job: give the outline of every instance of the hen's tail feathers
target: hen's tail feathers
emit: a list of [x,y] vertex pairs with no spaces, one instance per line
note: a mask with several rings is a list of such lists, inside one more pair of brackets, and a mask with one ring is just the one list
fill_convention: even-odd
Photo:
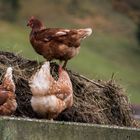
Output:
[[4,78],[2,84],[6,89],[10,91],[15,92],[15,84],[13,80],[13,78],[12,71],[13,71],[12,67],[8,67],[6,71],[6,75],[5,73]]
[[50,64],[49,62],[45,62],[39,70],[33,75],[32,76],[29,81],[29,85],[32,93],[34,95],[40,95],[38,94],[42,95],[45,95],[49,89],[50,88],[50,84],[52,84],[52,81],[53,79],[50,73]]
[[80,38],[84,39],[92,34],[92,29],[90,28],[86,28],[84,29],[79,29],[77,30],[80,37]]

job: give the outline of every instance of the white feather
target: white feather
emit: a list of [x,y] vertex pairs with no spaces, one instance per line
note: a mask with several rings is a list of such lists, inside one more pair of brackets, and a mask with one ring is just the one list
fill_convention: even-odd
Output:
[[36,74],[32,76],[29,81],[29,84],[32,94],[37,96],[44,95],[46,94],[49,89],[51,83],[50,78],[51,77],[50,72],[50,64],[49,62],[45,62],[42,66],[40,70],[39,71],[35,73]]
[[10,81],[7,83],[10,83],[12,85],[12,89],[14,93],[15,91],[15,84],[13,80],[13,78],[12,71],[13,71],[12,67],[8,67],[6,71],[6,75],[5,73],[3,82],[4,84],[6,81]]
[[55,34],[57,35],[61,35],[59,36],[63,35],[66,35],[67,33],[63,31],[60,31]]
[[[32,106],[34,111],[39,113],[43,115],[44,115],[49,111],[53,112],[57,112],[58,107],[59,103],[57,102],[59,102],[56,96],[55,95],[51,95],[49,96],[39,96],[41,97],[32,96],[31,103]],[[62,105],[63,107],[65,106],[65,102],[64,101]]]
[[87,28],[83,30],[85,31],[87,36],[90,36],[92,33],[92,29],[91,28]]
[[7,78],[12,79],[12,71],[13,71],[12,67],[8,67],[6,71],[6,73],[4,77],[9,77]]

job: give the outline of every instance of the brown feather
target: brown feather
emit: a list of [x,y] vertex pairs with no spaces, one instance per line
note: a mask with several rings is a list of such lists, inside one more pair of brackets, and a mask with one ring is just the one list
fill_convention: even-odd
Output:
[[82,40],[88,36],[92,33],[92,30],[88,28],[89,29],[71,29],[53,28],[45,28],[43,24],[39,20],[35,18],[31,18],[28,23],[28,24],[32,29],[32,30],[30,34],[30,41],[33,47],[37,53],[41,55],[45,58],[50,61],[54,59],[57,59],[67,61],[79,53],[80,48],[80,44],[81,40]]
[[6,74],[5,74],[1,85],[0,86],[0,115],[11,115],[16,110],[17,106],[16,99],[15,99],[16,97],[14,91],[15,93],[15,86],[14,82],[12,78],[12,69],[13,68],[9,67],[6,72]]
[[7,91],[3,88],[2,87],[0,84],[0,105],[4,104],[6,101],[8,97],[8,95]]
[[59,79],[56,81],[52,76],[50,73],[50,64],[49,62],[45,62],[39,70],[33,75],[29,81],[29,85],[33,96],[32,95],[31,101],[31,105],[34,111],[41,115],[43,117],[50,119],[57,117],[64,109],[69,108],[72,106],[73,102],[73,93],[72,84],[68,74],[63,68],[59,74]]

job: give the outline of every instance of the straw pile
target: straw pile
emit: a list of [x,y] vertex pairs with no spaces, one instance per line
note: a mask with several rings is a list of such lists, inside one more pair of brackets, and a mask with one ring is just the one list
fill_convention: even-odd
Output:
[[[102,81],[92,81],[80,75],[74,73],[68,70],[69,75],[71,79],[73,85],[74,95],[74,103],[73,107],[62,112],[56,119],[57,120],[61,121],[82,122],[87,123],[106,124],[122,126],[127,126],[136,127],[137,125],[133,118],[132,117],[131,108],[128,101],[127,97],[124,93],[123,89],[116,85],[113,79],[109,81],[102,82]],[[35,112],[33,110],[31,106],[30,101],[32,95],[30,89],[28,85],[28,80],[35,71],[40,67],[41,63],[40,64],[35,61],[32,61],[15,54],[7,52],[0,52],[0,80],[8,66],[12,66],[14,69],[13,76],[14,74],[14,80],[16,84],[16,91],[18,107],[14,115],[18,117],[39,118]],[[51,67],[53,67],[52,71],[52,75],[55,76],[57,75],[57,71],[58,67],[57,64],[53,63],[52,62]]]

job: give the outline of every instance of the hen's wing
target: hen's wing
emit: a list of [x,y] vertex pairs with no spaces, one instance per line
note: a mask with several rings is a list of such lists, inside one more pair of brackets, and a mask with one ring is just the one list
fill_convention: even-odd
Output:
[[[37,41],[38,40],[42,41],[47,42],[53,39],[59,39],[59,37],[67,35],[67,31],[68,31],[70,30],[66,30],[55,28],[46,28],[48,29],[44,29],[37,32],[35,36],[37,37],[35,37]],[[60,31],[63,30],[63,32]]]
[[7,91],[5,91],[5,90],[0,84],[0,105],[3,105],[6,101],[8,97]]
[[15,94],[13,92],[7,91],[7,93],[6,93],[8,97],[4,100],[6,101],[1,105],[0,106],[0,115],[10,115],[14,113],[17,107],[17,103],[15,98],[16,98]]
[[54,84],[54,93],[57,98],[65,102],[67,106],[67,107],[71,107],[73,103],[73,93],[72,84],[68,74],[65,70],[61,70],[63,71],[60,73],[58,81],[57,81],[55,86]]
[[82,39],[88,36],[92,33],[92,30],[90,28],[84,29],[70,29],[72,30],[67,29],[51,28],[46,28],[48,29],[44,29],[36,33],[35,38],[37,40],[44,42],[48,42],[52,40],[63,43],[64,44],[65,44],[70,47],[76,47],[80,45],[80,43],[81,39]]

